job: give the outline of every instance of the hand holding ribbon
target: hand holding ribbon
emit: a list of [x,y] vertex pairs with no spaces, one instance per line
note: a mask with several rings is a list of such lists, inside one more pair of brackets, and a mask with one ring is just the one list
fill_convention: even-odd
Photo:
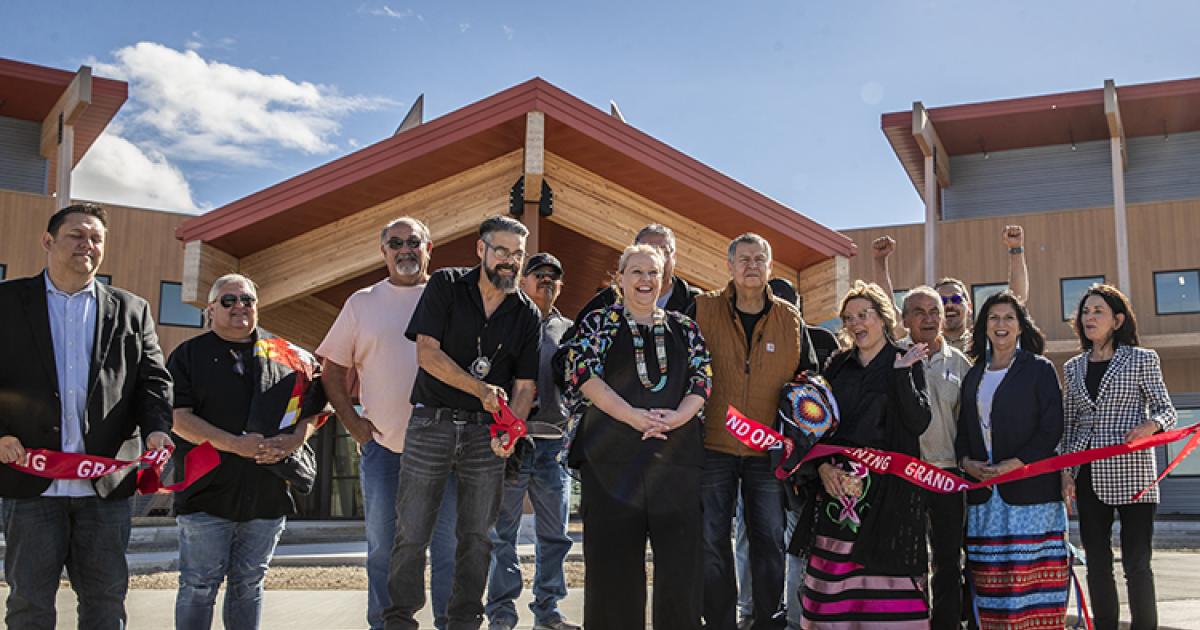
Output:
[[[488,426],[492,438],[499,441],[505,450],[510,451],[518,439],[527,435],[527,426],[524,420],[516,416],[503,398],[498,398],[498,410],[492,413],[494,423]],[[504,438],[498,437],[501,433],[505,434]]]
[[25,449],[26,456],[23,461],[8,464],[11,468],[36,476],[53,479],[94,479],[126,469],[132,466],[142,466],[137,475],[138,493],[175,492],[184,489],[219,465],[220,457],[215,448],[208,442],[204,442],[190,451],[184,459],[185,477],[183,481],[169,486],[162,486],[161,475],[174,450],[173,446],[145,451],[138,459],[129,461],[89,454],[66,453],[47,449]]

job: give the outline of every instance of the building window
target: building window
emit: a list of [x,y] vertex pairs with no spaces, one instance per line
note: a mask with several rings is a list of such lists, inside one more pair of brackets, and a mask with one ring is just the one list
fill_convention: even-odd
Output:
[[972,304],[976,312],[989,297],[1009,288],[1007,283],[991,283],[989,284],[975,284],[971,286],[972,296]]
[[1156,301],[1156,310],[1158,315],[1200,312],[1200,270],[1185,270],[1154,273],[1154,277]]
[[160,284],[159,319],[159,324],[186,327],[200,328],[203,324],[202,311],[182,301],[181,296],[182,287],[180,283],[163,281]]
[[[1189,457],[1181,461],[1179,465],[1169,473],[1169,477],[1188,476],[1200,476],[1200,458]],[[1188,409],[1177,408],[1178,419],[1176,429],[1182,429],[1200,423],[1200,409],[1196,408]],[[1178,455],[1187,441],[1177,441],[1165,445],[1166,461],[1170,462]]]
[[898,312],[902,310],[904,300],[910,291],[910,289],[900,289],[898,290],[893,290],[892,295],[893,304]]
[[6,278],[6,270],[7,268],[5,264],[0,264],[0,281],[4,281]]
[[112,276],[108,274],[96,274],[96,280],[108,286],[112,286]]
[[1104,276],[1086,276],[1088,277],[1066,278],[1060,280],[1060,296],[1062,307],[1063,321],[1073,321],[1077,312],[1079,302],[1090,287],[1095,284],[1103,284],[1105,280]]

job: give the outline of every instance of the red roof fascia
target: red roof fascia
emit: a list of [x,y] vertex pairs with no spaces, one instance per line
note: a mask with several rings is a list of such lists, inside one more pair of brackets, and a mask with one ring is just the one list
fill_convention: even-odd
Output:
[[737,211],[774,228],[826,255],[854,256],[856,247],[852,240],[814,221],[731,178],[541,79],[534,79],[539,82],[544,96],[543,111],[581,133]]

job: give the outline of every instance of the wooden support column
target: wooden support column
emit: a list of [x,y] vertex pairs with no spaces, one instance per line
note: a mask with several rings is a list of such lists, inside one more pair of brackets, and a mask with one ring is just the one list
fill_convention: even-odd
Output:
[[526,241],[526,251],[532,254],[540,251],[540,216],[539,209],[542,187],[545,175],[545,121],[544,112],[532,111],[526,114],[526,130],[523,159],[524,193],[524,209],[522,221],[530,231]]
[[1127,156],[1124,130],[1114,81],[1110,79],[1105,81],[1104,92],[1105,112],[1110,135],[1110,159],[1112,171],[1114,206],[1115,241],[1117,268],[1117,287],[1128,296],[1132,293],[1130,268],[1124,174],[1127,163]]
[[56,210],[71,204],[71,174],[74,164],[74,126],[92,102],[92,72],[89,66],[81,66],[74,78],[59,97],[54,106],[43,120],[41,127],[40,149],[42,157],[53,162],[55,172],[53,192],[56,196]]
[[924,156],[924,178],[925,224],[924,228],[925,244],[924,261],[925,271],[924,275],[926,283],[931,286],[937,281],[937,243],[936,234],[940,211],[940,189],[950,185],[950,161],[949,156],[938,136],[928,112],[921,102],[917,101],[913,105],[912,121],[913,125],[913,136]]
[[181,300],[199,308],[206,306],[208,292],[213,282],[225,274],[237,272],[239,268],[239,259],[207,243],[200,241],[189,241],[184,246]]

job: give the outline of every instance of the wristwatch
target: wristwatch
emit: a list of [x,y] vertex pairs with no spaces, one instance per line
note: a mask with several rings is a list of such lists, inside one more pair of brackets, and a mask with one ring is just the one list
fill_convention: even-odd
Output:
[[1008,250],[1010,254],[1020,254],[1024,253],[1024,246],[1019,246],[1017,247],[1012,247]]

